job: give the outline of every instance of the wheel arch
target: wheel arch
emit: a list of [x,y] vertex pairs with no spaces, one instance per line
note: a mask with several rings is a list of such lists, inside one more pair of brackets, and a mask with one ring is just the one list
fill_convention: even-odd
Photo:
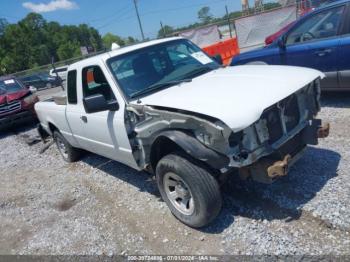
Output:
[[58,132],[59,130],[56,125],[51,122],[48,122],[48,126],[49,130],[51,133],[52,136],[54,132],[55,131],[57,130]]
[[165,131],[158,135],[152,144],[150,152],[150,164],[154,172],[158,162],[161,158],[170,153],[177,151],[179,151],[200,162],[210,168],[215,170],[219,170],[224,167],[228,165],[229,159],[227,156],[220,154],[209,148],[204,145],[191,135],[182,131],[175,130],[171,131]]

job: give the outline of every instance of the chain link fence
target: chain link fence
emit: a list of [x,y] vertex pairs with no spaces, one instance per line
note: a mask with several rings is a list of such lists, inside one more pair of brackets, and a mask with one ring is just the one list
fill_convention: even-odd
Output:
[[[53,69],[53,68],[52,64],[46,64],[48,65],[44,65],[33,68],[26,70],[17,72],[12,74],[13,75],[19,77],[29,76],[30,75],[44,73],[48,74],[51,69]],[[90,57],[106,52],[106,50],[102,50],[97,52],[88,54],[83,56],[77,57],[62,61],[56,62],[54,64],[55,68],[61,67],[63,66],[67,66],[74,63],[87,58]]]

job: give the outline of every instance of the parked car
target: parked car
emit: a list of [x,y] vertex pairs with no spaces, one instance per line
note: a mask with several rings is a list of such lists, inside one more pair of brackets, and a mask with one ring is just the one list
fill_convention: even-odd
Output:
[[[300,17],[301,17],[310,12],[316,8],[320,6],[327,5],[337,0],[320,0],[314,1],[316,0],[310,1],[311,0],[307,1],[304,1],[304,3],[301,2],[300,7],[301,8],[300,13]],[[296,21],[293,21],[281,29],[277,32],[265,38],[265,45],[269,45],[273,43],[275,41],[284,33],[296,23]]]
[[62,81],[60,78],[50,76],[49,74],[45,73],[39,73],[37,74],[32,75],[28,76],[20,77],[21,81],[22,81],[28,86],[33,86],[38,89],[51,88],[56,87],[61,85]]
[[11,76],[7,76],[3,77],[0,77],[0,130],[5,129],[15,124],[18,124],[35,120],[36,116],[34,108],[34,104],[38,102],[38,97],[34,94],[35,90],[34,88],[28,89],[18,78]]
[[265,45],[267,46],[271,44],[275,41],[284,33],[293,26],[296,22],[297,21],[294,21],[288,24],[277,32],[267,37],[266,37],[265,41]]
[[251,176],[255,181],[270,183],[279,177],[287,175],[288,169],[302,154],[307,144],[317,144],[318,137],[326,137],[329,130],[329,125],[322,126],[321,120],[315,118],[320,108],[320,95],[319,82],[324,75],[317,70],[282,66],[256,66],[222,67],[191,42],[182,38],[168,38],[122,48],[69,65],[68,71],[66,97],[57,97],[50,100],[37,103],[35,107],[40,121],[39,132],[44,138],[46,133],[53,137],[64,160],[71,162],[79,158],[80,148],[120,162],[138,170],[146,170],[155,174],[160,193],[174,215],[182,222],[193,227],[205,226],[217,216],[222,204],[219,183],[225,176],[240,173],[245,177]]
[[350,90],[350,61],[348,58],[350,55],[350,0],[341,0],[325,6],[314,11],[306,15],[299,20],[284,33],[270,46],[260,49],[240,54],[233,59],[231,65],[255,64],[288,65],[307,67],[316,69],[324,72],[327,77],[321,82],[322,90],[335,91]]
[[49,73],[51,77],[57,77],[57,75],[63,80],[61,81],[66,81],[67,76],[67,72],[68,66],[61,66],[63,67],[54,68],[56,69],[51,69]]

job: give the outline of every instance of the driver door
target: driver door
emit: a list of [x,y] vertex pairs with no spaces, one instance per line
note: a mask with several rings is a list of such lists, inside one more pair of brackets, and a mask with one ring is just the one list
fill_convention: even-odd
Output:
[[299,23],[292,29],[289,32],[286,37],[285,42],[286,47],[285,50],[281,50],[281,56],[282,64],[307,67],[319,70],[325,73],[326,77],[322,82],[322,88],[338,88],[338,76],[336,59],[339,43],[339,34],[341,27],[344,14],[345,6],[341,6],[324,10],[306,18]]
[[81,94],[83,98],[99,94],[103,95],[107,102],[115,101],[119,101],[119,109],[115,111],[111,111],[107,110],[94,113],[88,113],[84,105],[81,110],[81,114],[79,123],[82,127],[84,135],[81,140],[84,149],[120,162],[135,168],[138,168],[133,156],[132,151],[124,123],[124,110],[125,105],[119,94],[117,97],[116,89],[113,90],[109,75],[104,73],[100,64],[84,67],[81,72],[81,82],[82,92]]

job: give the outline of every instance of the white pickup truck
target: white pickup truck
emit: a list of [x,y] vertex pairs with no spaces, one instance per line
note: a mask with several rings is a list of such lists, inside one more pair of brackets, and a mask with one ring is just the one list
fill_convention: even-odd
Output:
[[321,125],[321,121],[315,118],[320,109],[320,79],[324,77],[321,72],[310,69],[284,66],[250,65],[225,68],[209,57],[190,41],[180,38],[168,38],[125,47],[72,64],[68,67],[66,97],[37,103],[35,109],[40,120],[39,133],[53,136],[63,158],[69,162],[77,160],[82,150],[90,151],[120,162],[138,170],[145,170],[155,174],[160,193],[174,215],[182,222],[192,227],[201,227],[206,225],[218,215],[222,204],[219,183],[225,176],[235,174],[261,182],[270,183],[279,177],[287,175],[288,168],[300,157],[307,144],[317,144],[319,137],[327,137],[330,125]]

